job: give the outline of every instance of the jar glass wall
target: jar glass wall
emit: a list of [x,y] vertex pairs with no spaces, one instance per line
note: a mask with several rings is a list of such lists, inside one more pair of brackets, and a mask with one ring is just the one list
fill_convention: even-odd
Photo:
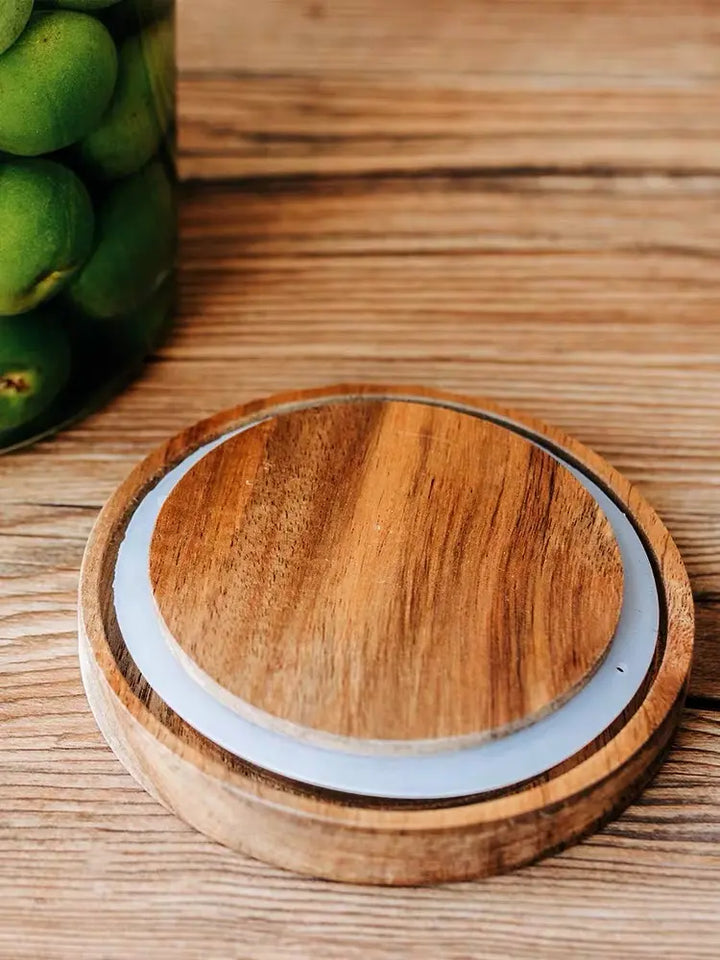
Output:
[[55,430],[96,407],[124,384],[166,332],[173,308],[176,231],[174,1],[162,0],[0,0],[0,450],[7,450]]

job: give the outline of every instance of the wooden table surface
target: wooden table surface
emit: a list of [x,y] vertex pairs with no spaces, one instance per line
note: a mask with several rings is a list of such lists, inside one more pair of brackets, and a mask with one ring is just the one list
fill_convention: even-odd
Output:
[[[107,408],[62,436],[0,461],[0,958],[335,960],[720,956],[720,109],[720,4],[702,0],[502,0],[185,0],[181,5],[181,163],[185,178],[180,320],[176,335],[150,362],[144,377]],[[100,505],[136,461],[166,436],[205,414],[268,392],[348,380],[420,383],[492,397],[556,423],[596,449],[637,483],[669,526],[687,562],[697,602],[698,648],[691,694],[675,747],[655,781],[621,818],[581,845],[519,873],[479,883],[418,890],[354,888],[292,876],[218,847],[183,825],[136,786],[99,736],[84,699],[76,661],[75,594],[83,545]]]

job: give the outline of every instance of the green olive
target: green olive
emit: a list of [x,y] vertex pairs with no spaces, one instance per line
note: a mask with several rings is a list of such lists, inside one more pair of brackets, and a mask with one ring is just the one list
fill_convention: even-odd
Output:
[[20,426],[31,420],[50,406],[68,380],[70,369],[70,352],[67,338],[62,325],[55,313],[45,308],[21,316],[0,318],[0,432]]
[[0,315],[13,315],[27,311],[57,293],[87,259],[93,247],[94,217],[90,198],[85,187],[75,174],[61,164],[45,159],[0,161]]
[[109,103],[114,89],[117,72],[117,54],[113,40],[106,28],[95,18],[83,13],[64,11],[41,11],[33,14],[24,32],[14,45],[0,57],[0,151],[23,156],[32,156],[61,149],[84,137],[97,125]]
[[107,318],[128,314],[140,307],[169,273],[174,262],[176,232],[173,190],[161,162],[155,161],[136,174],[114,184],[98,211],[95,248],[87,263],[67,289],[73,303],[90,317]]
[[146,61],[141,36],[133,36],[126,40],[120,48],[118,60],[118,79],[112,100],[98,127],[78,145],[77,150],[83,168],[99,179],[118,179],[138,170],[154,156],[170,121],[167,112],[160,114],[156,108],[150,73],[151,65]]
[[95,372],[106,365],[110,372],[136,368],[145,357],[159,346],[168,332],[173,318],[175,293],[175,280],[171,274],[140,308],[126,315],[103,319],[87,316],[75,308],[68,310],[68,326],[72,339],[74,356],[78,359],[81,369],[89,365]]
[[175,110],[175,40],[174,17],[169,17],[152,24],[140,34],[141,45],[157,114],[165,130]]
[[146,302],[133,313],[119,321],[125,327],[123,339],[137,355],[144,356],[157,348],[167,333],[172,319],[175,294],[175,282],[170,277]]
[[33,8],[33,0],[1,0],[0,5],[0,54],[4,53],[18,38],[27,24]]

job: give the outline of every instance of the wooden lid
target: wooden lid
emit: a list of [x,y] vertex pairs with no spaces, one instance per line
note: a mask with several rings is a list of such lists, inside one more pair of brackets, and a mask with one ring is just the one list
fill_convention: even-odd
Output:
[[98,724],[122,762],[147,789],[196,828],[234,848],[304,873],[347,881],[415,884],[480,876],[510,869],[576,840],[622,808],[655,770],[678,722],[690,669],[693,637],[692,596],[684,566],[666,529],[640,494],[604,460],[559,430],[480,400],[419,388],[355,385],[283,395],[225,411],[169,440],[139,465],[102,510],[85,553],[80,587],[80,659],[85,688]]
[[259,723],[319,742],[367,751],[447,748],[449,741],[497,737],[554,709],[587,681],[605,655],[619,617],[624,574],[615,537],[598,504],[563,464],[519,434],[471,414],[415,402],[359,398],[276,413],[226,441],[198,462],[172,490],[157,520],[150,553],[150,572],[156,603],[177,654],[203,685],[239,713]]

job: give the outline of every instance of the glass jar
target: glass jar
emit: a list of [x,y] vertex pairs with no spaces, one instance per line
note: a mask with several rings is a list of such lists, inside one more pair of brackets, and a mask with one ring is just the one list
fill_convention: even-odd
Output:
[[173,306],[176,235],[174,0],[0,0],[0,450],[6,450],[52,432],[96,407],[127,381],[167,329]]

